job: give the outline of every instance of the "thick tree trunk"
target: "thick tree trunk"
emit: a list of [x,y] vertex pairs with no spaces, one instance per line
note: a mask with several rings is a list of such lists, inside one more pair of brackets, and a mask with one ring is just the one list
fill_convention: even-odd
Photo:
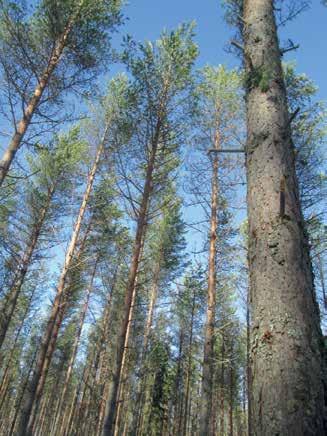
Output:
[[52,185],[49,189],[44,207],[40,211],[37,221],[32,228],[31,237],[25,252],[22,257],[21,262],[16,272],[8,293],[4,298],[0,314],[0,348],[1,348],[17,304],[18,298],[31,262],[43,225],[50,207],[51,202],[55,189],[55,185]]
[[34,114],[37,109],[45,90],[48,86],[52,76],[57,66],[60,61],[68,39],[74,24],[74,22],[79,12],[82,2],[81,1],[75,13],[68,22],[63,32],[57,41],[49,59],[48,64],[46,68],[39,78],[38,83],[24,111],[22,119],[18,123],[16,130],[7,148],[4,153],[0,163],[0,188],[8,172],[17,152],[22,144],[23,139],[28,129]]
[[37,404],[41,396],[47,371],[52,355],[51,350],[55,345],[61,322],[60,312],[64,305],[63,298],[67,278],[74,256],[83,220],[92,189],[95,176],[104,147],[105,140],[107,129],[99,146],[94,163],[88,177],[86,188],[72,235],[66,254],[64,264],[59,281],[56,294],[48,321],[46,330],[43,336],[38,357],[36,366],[33,377],[29,385],[23,407],[20,422],[18,436],[31,436],[35,417],[37,410]]
[[[209,255],[208,282],[207,305],[204,351],[202,381],[202,402],[201,425],[200,432],[201,436],[211,436],[213,432],[212,426],[213,420],[212,412],[213,400],[213,381],[214,341],[215,314],[216,304],[216,252],[217,230],[218,192],[218,158],[217,153],[214,153],[212,167],[212,181],[211,204],[210,234]],[[216,134],[215,149],[219,150],[219,139]]]
[[130,311],[135,290],[135,283],[138,271],[141,249],[146,226],[147,215],[152,188],[152,181],[158,145],[160,129],[160,124],[158,121],[155,137],[152,146],[150,157],[148,162],[146,175],[141,205],[138,218],[132,261],[130,267],[128,283],[125,299],[124,308],[125,313],[121,328],[120,337],[118,343],[116,370],[114,375],[113,386],[111,397],[108,403],[108,410],[103,429],[103,436],[113,436],[116,420],[116,413],[119,397],[119,388],[121,381],[123,366],[122,368],[126,353],[126,339],[128,332],[130,321]]
[[322,337],[320,329],[318,309],[315,299],[309,249],[302,216],[295,170],[294,155],[283,75],[272,0],[244,0],[244,56],[247,84],[247,133],[246,156],[248,189],[249,239],[249,256],[252,329],[251,342],[252,409],[253,434],[258,436],[285,435],[324,435],[327,430],[324,426],[324,391],[323,384],[324,374],[322,354]]

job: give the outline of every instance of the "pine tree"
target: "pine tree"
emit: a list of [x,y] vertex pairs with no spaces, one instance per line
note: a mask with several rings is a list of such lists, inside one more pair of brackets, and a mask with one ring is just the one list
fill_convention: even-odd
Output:
[[[8,106],[12,106],[14,99],[22,102],[22,113],[13,113],[14,133],[1,160],[0,169],[0,184],[1,186],[21,145],[35,115],[40,116],[45,116],[44,107],[49,106],[52,112],[54,105],[58,105],[63,94],[68,90],[77,87],[81,88],[90,83],[107,54],[109,41],[108,35],[121,21],[120,9],[121,5],[120,0],[76,0],[66,1],[40,0],[31,14],[24,6],[24,2],[20,1],[15,4],[6,0],[2,0],[0,17],[2,30],[0,36],[1,63],[2,73],[7,83],[9,99]],[[15,119],[19,120],[16,125]]]

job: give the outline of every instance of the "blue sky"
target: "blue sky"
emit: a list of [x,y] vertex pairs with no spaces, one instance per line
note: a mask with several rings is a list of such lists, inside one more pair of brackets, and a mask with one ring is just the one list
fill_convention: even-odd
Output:
[[[226,53],[226,46],[233,33],[232,29],[225,24],[223,18],[223,12],[220,0],[134,0],[130,0],[124,11],[129,18],[125,26],[121,29],[121,33],[130,33],[136,40],[156,39],[163,28],[172,29],[182,22],[193,20],[197,22],[197,40],[200,49],[199,66],[207,63],[214,64],[223,63],[230,67],[237,65],[237,61],[232,54]],[[319,99],[327,99],[327,82],[326,78],[327,62],[326,50],[327,44],[327,8],[322,6],[319,0],[313,0],[311,9],[304,12],[294,21],[281,30],[281,43],[291,37],[295,44],[300,44],[299,50],[290,53],[286,59],[296,59],[299,72],[303,72],[313,79],[320,89],[319,94]]]

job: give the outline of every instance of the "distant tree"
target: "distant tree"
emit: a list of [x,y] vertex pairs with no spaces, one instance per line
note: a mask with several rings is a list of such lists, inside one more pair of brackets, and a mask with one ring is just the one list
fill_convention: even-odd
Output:
[[[203,195],[203,182],[200,182],[198,187],[192,187],[192,191],[198,189],[197,196],[203,202],[206,213],[210,218],[208,266],[208,286],[207,309],[203,365],[201,434],[206,435],[214,434],[213,421],[214,361],[215,321],[217,284],[220,280],[217,274],[217,265],[221,261],[218,254],[217,245],[221,243],[218,238],[218,218],[223,208],[224,210],[222,192],[226,189],[219,185],[223,175],[218,173],[224,171],[230,160],[229,156],[222,161],[219,151],[230,148],[236,143],[236,148],[241,148],[238,144],[241,136],[242,122],[242,106],[240,98],[241,80],[240,75],[234,70],[228,71],[223,65],[216,68],[206,66],[200,73],[199,81],[196,90],[197,103],[198,107],[194,115],[196,149],[206,154],[202,160],[208,158],[210,162],[211,186],[210,211]],[[192,168],[197,173],[196,165],[193,161]]]
[[[176,112],[182,110],[184,101],[190,86],[190,77],[191,69],[197,54],[197,49],[192,39],[193,35],[193,25],[184,25],[170,33],[164,33],[160,39],[154,44],[149,42],[135,46],[132,42],[125,54],[125,60],[133,76],[135,89],[134,124],[134,131],[130,142],[134,145],[137,138],[137,144],[141,144],[141,149],[135,147],[133,153],[140,150],[142,158],[137,169],[142,175],[141,187],[136,186],[132,177],[129,181],[138,192],[140,196],[133,208],[137,221],[133,252],[125,298],[125,311],[120,329],[115,372],[112,391],[108,404],[108,410],[103,431],[103,435],[113,435],[116,425],[117,411],[121,380],[124,369],[124,364],[129,333],[132,308],[136,290],[135,284],[138,274],[140,258],[147,223],[149,219],[150,205],[154,193],[166,183],[170,172],[166,170],[162,171],[165,162],[174,157],[179,140],[176,133],[180,131],[176,123]],[[178,130],[174,132],[175,126]]]
[[[126,88],[125,86],[126,82],[124,78],[119,77],[111,80],[108,90],[108,97],[102,107],[105,117],[106,122],[103,128],[103,133],[99,140],[96,151],[93,163],[87,175],[85,189],[65,256],[63,267],[59,278],[55,296],[45,331],[43,335],[41,344],[37,359],[36,367],[28,388],[25,398],[19,426],[19,434],[31,434],[33,428],[39,404],[47,374],[54,350],[59,330],[61,326],[65,308],[63,301],[66,296],[66,286],[70,272],[73,268],[75,256],[78,256],[77,247],[81,232],[84,217],[90,201],[95,178],[99,166],[106,146],[110,140],[110,127],[115,125],[114,120],[115,116],[120,117],[120,109],[119,102],[123,101],[121,94],[125,95]],[[114,102],[109,108],[107,105],[110,100]],[[86,233],[84,240],[88,237]],[[84,251],[80,249],[80,254]]]
[[[10,228],[15,231],[15,245],[12,249],[12,254],[10,278],[4,287],[5,291],[1,301],[0,338],[0,347],[3,342],[17,303],[26,276],[33,262],[39,255],[41,247],[45,245],[45,240],[41,245],[39,241],[41,237],[46,238],[50,227],[64,213],[63,206],[68,203],[63,198],[69,196],[72,189],[72,183],[75,172],[80,164],[82,156],[86,149],[85,144],[78,136],[78,129],[74,128],[68,134],[56,136],[50,148],[41,147],[35,160],[29,157],[31,171],[35,174],[27,183],[23,190],[21,198],[26,204],[23,218],[21,212],[9,224]],[[17,231],[21,227],[22,239],[19,244]],[[27,229],[26,233],[23,228]]]

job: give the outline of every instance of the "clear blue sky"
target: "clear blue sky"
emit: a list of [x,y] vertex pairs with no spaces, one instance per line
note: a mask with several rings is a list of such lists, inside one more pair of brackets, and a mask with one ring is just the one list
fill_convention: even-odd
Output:
[[[182,22],[193,20],[197,21],[197,40],[200,49],[199,66],[207,63],[216,64],[223,63],[229,66],[237,65],[237,61],[232,54],[226,53],[225,48],[233,33],[232,29],[225,25],[223,18],[223,13],[220,0],[130,0],[124,11],[130,19],[121,30],[122,33],[130,33],[136,40],[156,39],[163,28],[172,29]],[[281,43],[291,37],[295,44],[300,44],[300,50],[288,54],[288,59],[297,59],[298,72],[304,72],[313,79],[320,89],[319,99],[327,99],[327,8],[322,6],[319,0],[313,0],[311,9],[303,13],[293,22],[288,24],[281,32]]]

